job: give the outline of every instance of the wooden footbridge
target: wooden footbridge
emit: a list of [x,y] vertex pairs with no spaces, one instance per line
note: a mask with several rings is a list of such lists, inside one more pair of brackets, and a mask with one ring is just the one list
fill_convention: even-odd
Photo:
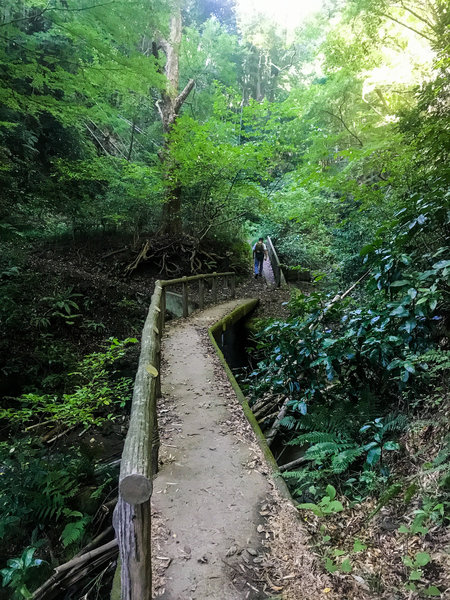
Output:
[[[143,331],[140,359],[135,382],[129,428],[122,456],[119,483],[119,499],[113,518],[120,554],[120,571],[116,575],[111,598],[125,600],[150,600],[152,596],[152,561],[167,560],[166,583],[158,596],[170,600],[231,600],[266,597],[257,586],[237,577],[228,557],[246,548],[253,561],[260,542],[257,530],[260,505],[273,485],[268,474],[276,465],[256,422],[229,370],[234,387],[218,372],[217,360],[224,360],[217,343],[225,330],[255,307],[258,301],[253,299],[235,300],[235,273],[225,272],[157,282]],[[158,474],[159,432],[157,402],[161,397],[172,402],[173,415],[178,424],[170,445],[171,455]],[[152,506],[160,512],[168,532],[164,545],[152,559],[151,548],[151,522]],[[259,440],[269,462],[260,469],[249,469],[248,465],[254,457],[254,442],[241,434],[246,427],[255,441]],[[182,319],[165,322],[169,295],[175,290],[181,292],[178,296]],[[197,286],[198,310],[188,318],[192,308],[189,298],[193,285]],[[253,435],[244,415],[244,411],[257,436]],[[208,300],[212,306],[205,309]]]

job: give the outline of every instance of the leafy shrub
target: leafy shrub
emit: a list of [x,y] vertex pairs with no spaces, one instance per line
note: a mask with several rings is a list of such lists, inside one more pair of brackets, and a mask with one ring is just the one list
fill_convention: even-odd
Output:
[[64,452],[53,452],[30,437],[27,441],[14,440],[10,443],[0,443],[0,454],[1,473],[0,482],[0,540],[10,540],[14,535],[16,541],[25,534],[28,527],[34,528],[38,525],[51,525],[53,529],[60,527],[62,531],[68,521],[72,520],[71,503],[85,484],[95,481],[92,462],[78,450],[70,449]]
[[47,562],[33,557],[37,548],[31,547],[27,547],[19,558],[12,558],[7,561],[7,567],[2,569],[0,572],[2,576],[2,583],[3,587],[8,587],[13,589],[12,600],[27,599],[33,597],[28,587],[32,585],[35,587],[39,580],[36,576],[38,571],[47,566]]
[[395,221],[379,231],[374,242],[361,251],[372,274],[357,307],[349,300],[315,291],[308,296],[295,293],[289,305],[291,316],[287,321],[271,321],[255,336],[257,363],[247,381],[251,404],[263,395],[289,398],[288,413],[282,422],[285,439],[305,448],[306,468],[284,476],[296,484],[295,493],[303,494],[314,488],[314,494],[318,494],[327,480],[346,478],[352,484],[359,479],[358,485],[349,485],[353,493],[360,494],[386,482],[389,475],[389,452],[400,450],[395,437],[406,425],[405,417],[399,414],[399,399],[420,402],[433,377],[435,384],[448,362],[448,354],[436,348],[444,332],[444,320],[448,306],[448,277],[450,273],[450,261],[445,259],[448,249],[442,236],[436,237],[436,229],[449,222],[443,198],[414,198],[412,205],[398,213]]
[[50,420],[55,423],[70,427],[82,424],[86,426],[93,425],[101,425],[105,420],[114,418],[114,408],[118,406],[122,408],[130,397],[132,386],[132,379],[118,376],[116,371],[110,368],[116,361],[124,356],[127,345],[138,342],[133,338],[129,338],[121,342],[112,337],[105,352],[97,352],[86,356],[78,366],[77,371],[69,374],[73,383],[73,391],[60,396],[42,395],[34,393],[24,394],[19,400],[21,407],[18,411],[12,408],[0,410],[0,417],[9,421],[12,425],[17,426],[38,420]]

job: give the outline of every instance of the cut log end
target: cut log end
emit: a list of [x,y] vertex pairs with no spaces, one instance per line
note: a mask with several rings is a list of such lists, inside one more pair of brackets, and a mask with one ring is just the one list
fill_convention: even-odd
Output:
[[119,484],[119,492],[124,501],[132,505],[141,504],[149,500],[151,496],[153,487],[150,479],[142,475],[136,474],[132,474],[124,477]]

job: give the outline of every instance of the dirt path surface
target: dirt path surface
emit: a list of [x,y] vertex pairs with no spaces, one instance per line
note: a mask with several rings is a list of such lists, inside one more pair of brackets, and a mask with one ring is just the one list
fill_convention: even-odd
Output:
[[[153,563],[157,571],[154,596],[169,600],[232,600],[268,598],[319,598],[327,583],[318,575],[314,576],[314,560],[304,548],[295,509],[276,492],[256,440],[206,334],[208,327],[239,305],[243,300],[234,300],[193,315],[188,319],[175,321],[168,325],[163,341],[163,398],[160,404],[161,468],[155,480],[152,501],[156,529],[153,533]],[[278,595],[301,574],[305,576],[303,593]],[[284,553],[287,542],[296,544],[294,575]],[[272,548],[280,555],[278,559],[269,556]]]

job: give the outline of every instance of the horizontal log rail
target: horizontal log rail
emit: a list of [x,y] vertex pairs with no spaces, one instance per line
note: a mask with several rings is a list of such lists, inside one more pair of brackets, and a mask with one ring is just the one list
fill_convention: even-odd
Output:
[[183,318],[189,315],[189,285],[198,282],[199,309],[205,306],[205,288],[209,281],[211,285],[211,299],[214,304],[218,299],[218,278],[223,279],[232,298],[235,298],[235,272],[226,272],[191,276],[177,279],[156,281],[155,288],[142,334],[140,358],[134,386],[129,426],[122,455],[119,479],[119,498],[114,512],[113,523],[119,547],[121,567],[120,585],[121,589],[120,600],[151,600],[152,575],[150,542],[151,520],[150,500],[152,493],[152,478],[157,473],[159,441],[157,415],[157,399],[161,394],[161,378],[160,374],[161,352],[161,339],[165,324],[166,306],[166,291],[171,287],[182,285],[182,308]]
[[286,287],[286,282],[281,266],[279,259],[272,241],[268,235],[267,240],[267,245],[269,257],[274,275],[275,282],[277,287]]

